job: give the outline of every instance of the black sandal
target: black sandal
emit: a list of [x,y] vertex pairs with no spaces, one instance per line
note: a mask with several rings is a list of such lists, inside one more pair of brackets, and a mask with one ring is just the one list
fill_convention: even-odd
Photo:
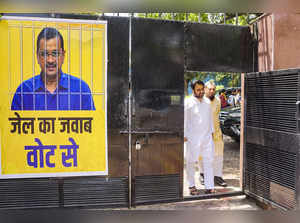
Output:
[[199,195],[200,193],[200,192],[194,185],[193,187],[189,187],[190,192],[190,196],[191,194],[192,196],[195,195]]
[[206,189],[205,192],[205,194],[215,194],[217,191],[214,189]]

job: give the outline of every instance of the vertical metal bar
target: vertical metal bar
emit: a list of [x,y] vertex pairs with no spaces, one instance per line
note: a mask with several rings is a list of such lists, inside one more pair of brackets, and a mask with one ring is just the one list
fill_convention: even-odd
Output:
[[68,75],[69,73],[68,78],[68,110],[71,110],[71,104],[70,102],[71,98],[70,83],[70,56],[71,58],[70,52],[71,42],[70,35],[71,37],[70,32],[70,26],[68,23]]
[[244,167],[246,160],[246,147],[247,131],[246,132],[247,125],[246,123],[247,121],[247,76],[245,73],[242,73],[241,80],[241,126],[240,131],[241,129],[240,140],[240,186],[243,192],[245,190],[245,186],[246,180],[245,176],[245,171]]
[[201,23],[201,13],[198,13],[198,22]]
[[[32,77],[33,79],[35,75],[36,70],[35,72],[35,31],[34,24],[32,21],[32,42],[33,46],[32,59],[33,63],[32,64],[33,68],[32,73]],[[35,102],[36,96],[35,91],[33,91],[33,96],[32,94],[33,100],[33,110],[36,110],[35,106]],[[33,89],[35,89],[35,83],[34,78],[33,80]]]
[[[56,76],[56,98],[57,108],[55,109],[59,110],[59,97],[58,93],[60,77],[58,64],[58,60],[59,58],[57,53],[56,58],[56,65],[57,63],[56,69],[56,73],[57,71]],[[57,52],[59,52],[58,45],[58,38],[59,38],[57,34],[56,36],[56,44]],[[57,27],[57,24],[56,23],[55,27],[58,31]],[[62,43],[61,44],[62,46]]]
[[236,13],[236,25],[238,25],[238,13]]
[[[91,86],[90,84],[91,88],[91,92],[93,98],[94,91],[93,82],[93,25],[91,25]],[[92,107],[93,99],[92,101],[91,99],[91,109]]]
[[[299,210],[300,204],[300,194],[299,187],[300,189],[300,184],[299,177],[297,181],[296,179],[296,191],[295,196],[296,206],[296,210]],[[298,153],[296,157],[296,176],[299,176],[300,174],[300,154]],[[296,110],[297,124],[297,133],[299,133],[299,104],[298,106],[296,101],[296,106],[297,106]],[[298,88],[299,90],[300,85],[300,72],[296,72],[298,73]],[[297,95],[297,101],[299,101],[300,97],[300,93],[299,91],[298,89]]]
[[[20,70],[21,78],[21,82],[22,84],[23,82],[23,27],[24,26],[20,25],[20,61],[21,59],[20,64]],[[23,103],[23,85],[21,84],[21,110],[25,109],[24,108]]]
[[173,21],[174,19],[174,13],[171,13],[171,17]]
[[[79,61],[80,65],[79,69],[80,71],[80,79],[82,82],[82,24],[80,24],[80,40],[79,44],[80,48],[80,63]],[[80,84],[80,110],[82,110],[82,85],[81,87],[82,83],[81,81]]]
[[131,55],[132,45],[131,40],[132,42],[132,18],[130,15],[129,22],[129,73],[128,71],[129,77],[129,86],[128,105],[128,133],[129,138],[128,147],[129,151],[128,158],[128,173],[129,199],[128,197],[129,202],[128,207],[131,208],[132,204],[132,171],[131,165],[132,157],[131,151],[132,139],[132,121],[131,123],[132,115],[131,107],[132,99],[132,69],[131,71],[132,66]]
[[224,24],[226,24],[226,13],[223,13],[224,19]]
[[45,105],[45,110],[47,110],[47,77],[46,73],[47,67],[46,60],[47,62],[47,49],[46,51],[47,47],[46,43],[47,39],[46,37],[47,33],[47,30],[45,30],[43,34],[45,35],[43,35],[44,37],[44,68],[45,68],[44,72],[43,76],[44,74],[44,86],[45,90],[44,88]]

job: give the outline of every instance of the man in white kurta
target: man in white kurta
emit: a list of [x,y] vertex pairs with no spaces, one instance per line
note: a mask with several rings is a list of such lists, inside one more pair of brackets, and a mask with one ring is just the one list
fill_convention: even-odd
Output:
[[204,182],[206,191],[204,192],[209,193],[214,192],[213,158],[214,152],[213,138],[212,137],[214,131],[213,124],[212,113],[210,105],[205,102],[203,98],[204,94],[204,83],[201,81],[195,81],[192,83],[193,95],[185,101],[184,116],[185,120],[184,125],[184,133],[185,135],[184,140],[186,143],[186,165],[187,177],[191,193],[192,195],[192,189],[195,188],[195,182],[194,178],[195,172],[195,163],[197,162],[200,155],[203,157],[203,163],[205,182]]
[[222,132],[220,128],[219,114],[220,114],[221,107],[221,103],[219,98],[215,96],[216,92],[216,87],[214,82],[213,81],[209,81],[205,83],[205,93],[204,100],[211,106],[213,119],[214,127],[215,132],[214,133],[213,137],[214,145],[214,160],[213,164],[214,174],[214,180],[215,184],[217,184],[221,186],[226,187],[227,185],[223,178],[223,163],[224,145]]

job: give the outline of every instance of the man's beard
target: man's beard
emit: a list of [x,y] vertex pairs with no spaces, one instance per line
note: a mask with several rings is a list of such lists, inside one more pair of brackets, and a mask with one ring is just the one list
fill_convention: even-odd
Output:
[[216,95],[211,95],[213,96],[209,96],[209,98],[212,102],[214,100],[215,96]]
[[196,97],[198,99],[202,99],[204,95],[205,94],[200,94],[198,95],[194,93],[194,95],[193,93],[194,97]]

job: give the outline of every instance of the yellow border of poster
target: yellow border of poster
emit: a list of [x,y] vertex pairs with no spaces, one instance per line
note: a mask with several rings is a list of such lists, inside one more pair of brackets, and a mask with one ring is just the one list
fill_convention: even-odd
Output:
[[[1,171],[0,178],[22,178],[103,175],[108,175],[107,130],[107,42],[107,21],[53,19],[17,17],[1,17],[0,22],[0,55],[2,59],[0,81],[0,108],[1,114],[0,121]],[[36,107],[29,109],[12,110],[12,106],[15,95],[18,90],[22,89],[22,105],[25,97],[23,86],[40,76],[41,69],[37,59],[37,36],[44,27],[52,27],[58,30],[63,36],[65,53],[62,71],[75,79],[85,83],[89,86],[91,98],[94,103],[95,110],[62,109],[52,110],[40,109]],[[69,107],[71,103],[84,103],[84,97],[80,95],[78,102],[74,95],[74,100],[68,101]],[[57,105],[63,103],[57,92]],[[33,96],[35,105],[40,98]],[[39,93],[46,96],[46,92]]]

